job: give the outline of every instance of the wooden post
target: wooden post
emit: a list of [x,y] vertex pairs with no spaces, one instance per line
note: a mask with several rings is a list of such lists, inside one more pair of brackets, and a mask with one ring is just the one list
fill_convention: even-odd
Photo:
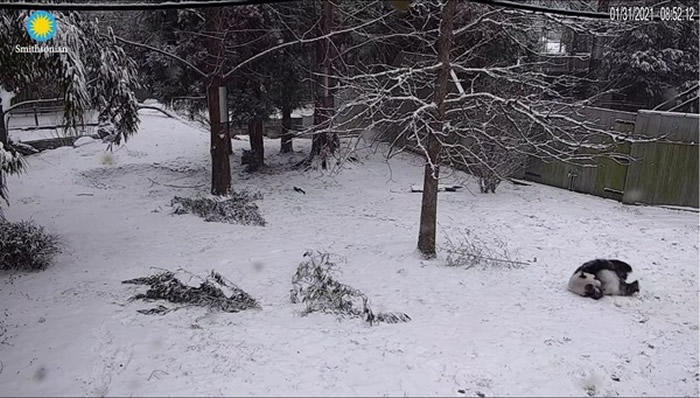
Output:
[[229,119],[227,95],[227,90],[225,86],[219,86],[219,103],[220,123],[224,126],[223,128],[225,132],[227,143],[227,148],[229,155],[233,153],[231,139]]

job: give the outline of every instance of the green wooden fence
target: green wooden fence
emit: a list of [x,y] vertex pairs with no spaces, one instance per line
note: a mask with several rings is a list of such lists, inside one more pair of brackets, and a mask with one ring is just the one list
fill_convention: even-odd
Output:
[[632,144],[631,156],[638,160],[630,165],[627,175],[623,202],[687,206],[699,208],[698,142],[700,117],[696,114],[685,114],[650,111],[639,111],[636,123],[635,133],[643,133],[650,136],[665,137],[661,142]]
[[597,124],[600,128],[628,132],[633,127],[636,136],[657,137],[661,141],[648,143],[626,143],[618,146],[617,153],[628,154],[636,160],[630,162],[620,159],[601,159],[585,167],[569,165],[558,161],[545,162],[538,160],[533,160],[523,175],[525,179],[570,190],[623,201],[625,203],[636,203],[686,206],[698,208],[700,187],[698,183],[699,177],[698,148],[700,115],[641,110],[637,113],[623,112],[597,108],[587,108],[586,117]]

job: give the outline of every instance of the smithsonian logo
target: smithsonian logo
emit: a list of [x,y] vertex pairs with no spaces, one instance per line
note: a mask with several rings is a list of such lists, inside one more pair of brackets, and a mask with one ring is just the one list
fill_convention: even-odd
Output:
[[[56,34],[58,30],[58,25],[56,20],[53,15],[45,11],[35,11],[26,19],[25,28],[31,39],[39,43],[44,43],[52,39]],[[68,49],[64,46],[53,46],[36,44],[32,46],[25,46],[15,45],[15,53],[67,53]]]

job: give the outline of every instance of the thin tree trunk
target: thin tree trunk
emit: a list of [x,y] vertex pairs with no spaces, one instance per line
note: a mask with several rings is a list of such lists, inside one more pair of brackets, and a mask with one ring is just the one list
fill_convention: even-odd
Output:
[[418,248],[425,258],[433,258],[436,254],[436,235],[439,168],[441,145],[436,134],[443,131],[445,112],[445,105],[444,100],[448,89],[450,65],[450,53],[452,40],[453,20],[457,0],[448,0],[442,9],[440,32],[438,40],[438,59],[441,64],[436,80],[434,95],[434,101],[436,105],[436,121],[434,127],[428,132],[427,141],[427,156],[424,174],[424,185],[423,189],[418,244]]
[[[591,56],[589,60],[589,73],[596,75],[598,74],[598,66],[600,61],[602,57],[603,49],[605,45],[605,38],[603,37],[593,36],[593,42]],[[609,12],[610,6],[610,0],[598,0],[598,4],[597,9],[598,12]]]
[[[263,126],[263,121],[260,115],[254,115],[249,124],[249,137],[250,147],[252,152],[254,165],[249,170],[258,170],[264,166],[264,149]],[[256,81],[255,91],[254,89],[255,95],[258,101],[262,101],[262,94],[259,83]]]
[[293,152],[293,141],[291,131],[292,125],[291,110],[287,107],[282,108],[282,125],[281,148],[280,153],[289,153]]
[[[600,67],[603,51],[605,44],[605,38],[601,37],[593,36],[593,41],[591,53],[589,60],[589,77],[597,82],[589,84],[588,92],[584,93],[588,96],[594,95],[600,91],[601,81],[603,78]],[[597,11],[602,12],[608,12],[610,7],[610,0],[598,0],[598,4]],[[601,97],[598,101],[602,101]]]
[[[207,41],[209,68],[208,75],[207,96],[211,135],[210,140],[210,150],[212,162],[211,194],[216,195],[226,195],[230,193],[231,187],[231,174],[229,152],[230,141],[226,142],[228,136],[222,125],[219,104],[219,88],[223,82],[218,62],[221,49],[221,41],[214,37],[210,37]],[[207,8],[206,13],[206,31],[211,32],[219,32],[221,24],[221,8]]]

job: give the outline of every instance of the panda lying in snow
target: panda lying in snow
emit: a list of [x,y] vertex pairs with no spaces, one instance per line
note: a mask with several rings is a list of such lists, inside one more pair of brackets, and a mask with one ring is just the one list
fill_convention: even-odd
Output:
[[597,300],[601,298],[605,295],[613,295],[630,296],[639,291],[639,285],[638,280],[628,284],[626,281],[628,274],[632,272],[631,266],[623,261],[603,259],[596,259],[585,263],[577,269],[571,277],[568,284],[568,289],[572,292],[579,295],[592,298]]

